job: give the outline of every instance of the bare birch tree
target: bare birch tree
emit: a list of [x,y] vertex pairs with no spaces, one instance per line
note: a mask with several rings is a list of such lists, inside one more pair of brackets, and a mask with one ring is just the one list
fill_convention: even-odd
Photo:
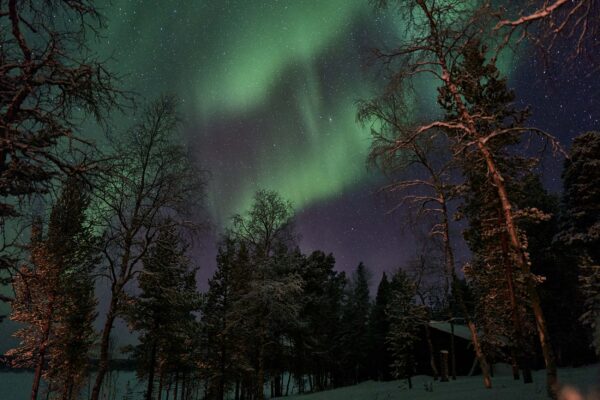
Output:
[[[3,245],[0,249],[0,269],[15,271],[15,257],[10,257],[9,250],[15,240],[15,217],[22,214],[24,201],[34,195],[46,195],[57,179],[68,173],[79,172],[89,168],[86,152],[92,147],[78,127],[85,118],[90,116],[103,121],[107,111],[119,106],[123,98],[117,89],[115,75],[108,70],[104,61],[99,59],[87,46],[88,40],[96,36],[104,26],[104,21],[93,1],[89,0],[74,1],[70,0],[42,1],[7,0],[0,2],[0,235]],[[10,301],[12,297],[0,296],[0,301]]]
[[[459,159],[472,152],[476,153],[486,167],[488,184],[494,187],[501,207],[501,217],[511,247],[516,255],[515,260],[517,265],[528,278],[526,284],[536,322],[537,331],[547,371],[547,387],[549,395],[556,397],[557,381],[557,372],[554,354],[550,343],[546,319],[543,313],[537,289],[538,280],[531,274],[529,257],[526,244],[516,226],[514,206],[504,180],[503,172],[497,165],[490,143],[499,137],[517,134],[538,134],[553,143],[554,139],[540,130],[512,125],[508,123],[490,124],[489,121],[498,121],[498,110],[477,107],[476,99],[466,99],[459,86],[460,76],[457,72],[457,68],[466,47],[489,31],[489,14],[481,9],[471,10],[472,4],[466,1],[457,0],[445,2],[422,0],[400,0],[392,3],[406,18],[407,33],[405,41],[393,50],[376,52],[378,57],[389,69],[391,75],[388,90],[404,94],[415,77],[424,75],[438,83],[439,101],[448,112],[441,118],[432,115],[426,120],[397,127],[401,133],[390,150],[395,152],[410,143],[439,130],[444,131],[455,158]],[[378,2],[386,5],[388,1]]]
[[120,139],[112,141],[114,155],[105,167],[105,173],[99,182],[95,201],[97,221],[104,231],[103,252],[106,265],[101,274],[110,283],[110,302],[101,334],[99,366],[92,392],[91,400],[98,400],[105,375],[109,368],[109,341],[114,322],[122,311],[126,288],[140,270],[142,260],[155,240],[160,227],[167,223],[175,227],[197,228],[191,217],[192,206],[200,207],[203,182],[201,173],[190,161],[188,155],[176,136],[180,123],[176,109],[176,102],[172,97],[164,96],[147,106],[135,125]]
[[[496,11],[498,19],[495,29],[502,36],[505,43],[527,39],[543,51],[544,55],[551,58],[556,62],[562,63],[567,59],[578,57],[593,64],[594,70],[600,66],[598,57],[600,28],[600,1],[596,0],[529,0],[525,1],[513,1]],[[560,50],[559,41],[564,41],[569,44],[570,53],[550,55],[550,52],[556,49]]]
[[[402,198],[397,207],[406,205],[415,210],[416,217],[427,217],[435,221],[429,233],[432,238],[442,240],[446,273],[456,291],[456,297],[469,329],[476,356],[482,370],[485,387],[491,388],[490,370],[479,340],[477,328],[464,302],[456,270],[456,266],[450,230],[449,204],[456,198],[456,183],[452,183],[452,175],[456,173],[456,167],[448,153],[441,148],[445,141],[443,132],[433,130],[425,133],[420,137],[411,138],[406,136],[407,114],[400,97],[393,92],[372,100],[359,103],[358,119],[366,124],[374,123],[371,129],[373,141],[369,159],[381,169],[392,176],[393,182],[382,190],[400,193]],[[399,172],[402,176],[413,176],[402,178],[398,177]]]
[[118,104],[120,95],[114,86],[115,78],[106,68],[104,63],[96,59],[86,46],[87,37],[96,33],[103,27],[103,20],[92,1],[29,1],[10,0],[0,2],[0,122],[0,217],[16,215],[15,200],[22,196],[46,192],[53,177],[64,171],[77,169],[69,155],[73,142],[84,142],[75,125],[88,113],[102,120],[105,112]]

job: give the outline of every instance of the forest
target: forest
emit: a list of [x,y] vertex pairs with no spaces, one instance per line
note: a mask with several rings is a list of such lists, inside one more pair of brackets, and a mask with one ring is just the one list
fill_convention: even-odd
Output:
[[[368,155],[354,161],[380,177],[375,193],[390,200],[414,234],[411,259],[386,272],[360,261],[350,273],[336,267],[336,255],[326,249],[303,247],[296,223],[302,210],[277,190],[256,185],[245,207],[228,216],[223,227],[215,227],[205,215],[213,172],[194,157],[185,138],[186,118],[180,98],[168,92],[149,99],[123,84],[123,78],[88,44],[108,26],[102,8],[94,0],[0,0],[0,302],[0,332],[11,323],[16,344],[0,355],[0,372],[22,371],[31,375],[31,386],[21,399],[214,399],[257,400],[318,392],[371,381],[400,381],[413,391],[413,377],[423,374],[441,382],[477,375],[481,386],[494,391],[494,365],[507,364],[518,385],[533,384],[533,371],[544,370],[543,390],[550,399],[562,398],[561,368],[596,364],[600,356],[600,131],[581,131],[568,142],[532,123],[535,115],[519,98],[502,63],[506,53],[530,52],[544,70],[558,64],[565,76],[576,66],[597,77],[600,64],[600,0],[467,1],[463,0],[363,0],[375,15],[398,15],[402,21],[401,34],[369,52],[366,69],[376,72],[377,90],[354,102],[355,125],[369,133]],[[206,285],[199,281],[198,239],[208,231],[216,231],[216,267]],[[110,394],[112,371],[134,369],[136,384]],[[560,191],[548,191],[545,164],[553,164]],[[129,345],[117,346],[121,323],[135,340]],[[415,99],[429,100],[436,110],[415,111]],[[116,114],[125,116],[126,126],[114,125]],[[421,90],[424,80],[435,89]],[[8,383],[0,382],[0,399]]]

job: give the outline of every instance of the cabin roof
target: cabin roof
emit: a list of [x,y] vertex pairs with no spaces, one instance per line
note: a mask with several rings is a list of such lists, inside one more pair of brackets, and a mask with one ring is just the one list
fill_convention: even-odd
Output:
[[[471,334],[467,326],[460,324],[454,323],[454,336],[470,341],[471,339]],[[430,328],[432,328],[452,335],[452,328],[450,322],[444,321],[430,321],[429,324]]]

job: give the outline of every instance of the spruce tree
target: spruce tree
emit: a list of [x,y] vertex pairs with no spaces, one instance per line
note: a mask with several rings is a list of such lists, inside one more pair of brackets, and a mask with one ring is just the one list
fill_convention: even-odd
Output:
[[245,371],[250,370],[250,361],[244,351],[243,334],[241,330],[242,321],[238,319],[239,315],[235,313],[235,306],[240,296],[244,291],[246,279],[245,270],[248,266],[248,255],[244,246],[227,236],[220,243],[217,256],[217,269],[209,281],[209,288],[202,307],[203,351],[203,355],[205,374],[208,381],[207,398],[222,400],[233,384],[239,382]]
[[575,138],[563,172],[564,189],[562,203],[561,228],[558,239],[574,253],[580,269],[579,276],[581,290],[584,296],[585,310],[581,319],[592,328],[596,353],[600,356],[600,203],[600,132],[587,132]]
[[195,270],[190,268],[181,239],[172,224],[166,222],[159,230],[158,237],[147,253],[143,260],[144,267],[139,276],[138,283],[140,290],[139,296],[130,300],[130,305],[127,311],[127,318],[130,328],[138,333],[140,342],[132,351],[137,362],[139,378],[147,380],[145,399],[152,400],[156,374],[161,360],[162,373],[166,370],[176,375],[181,371],[189,344],[186,342],[189,325],[193,324],[195,319],[194,313],[199,307],[199,296],[196,289]]
[[234,319],[240,322],[240,330],[244,332],[248,358],[251,362],[251,369],[246,377],[247,385],[257,400],[264,400],[264,385],[268,374],[280,380],[281,365],[275,365],[275,360],[268,355],[283,351],[290,338],[291,332],[299,323],[300,298],[303,282],[297,271],[303,260],[293,248],[295,235],[293,228],[293,211],[291,203],[282,199],[280,195],[274,191],[260,190],[255,193],[253,204],[245,215],[236,215],[233,219],[232,237],[248,249],[248,262],[244,271],[245,283],[241,289],[234,305]]
[[[511,140],[516,135],[536,136],[556,146],[557,140],[541,130],[522,126],[510,114],[511,107],[490,107],[482,96],[469,96],[488,83],[487,79],[476,79],[477,75],[470,75],[462,67],[466,54],[474,44],[478,48],[477,39],[490,44],[485,36],[491,15],[487,9],[465,7],[465,2],[441,2],[433,0],[405,0],[393,2],[395,8],[402,11],[408,27],[413,34],[401,39],[393,51],[380,51],[376,54],[389,69],[389,81],[386,90],[398,94],[402,100],[399,106],[404,113],[401,118],[392,121],[402,134],[391,141],[390,151],[395,153],[408,143],[417,142],[437,132],[447,141],[447,147],[457,161],[464,161],[471,155],[479,158],[487,170],[486,179],[488,185],[493,188],[500,207],[500,225],[506,234],[509,251],[514,253],[514,264],[525,277],[525,287],[534,316],[538,339],[544,357],[548,395],[557,397],[558,381],[556,362],[546,321],[537,289],[539,281],[531,272],[526,239],[518,229],[517,222],[519,218],[510,189],[506,184],[507,171],[497,163],[497,153],[492,144],[497,141]],[[435,112],[427,113],[420,119],[411,118],[412,83],[422,75],[438,83],[440,95],[437,102],[446,110],[442,119]],[[489,57],[485,67],[494,63],[503,45],[488,52],[483,49],[477,49]],[[378,1],[377,6],[386,7],[393,3],[387,1]]]
[[391,369],[390,371],[391,359],[390,354],[387,348],[386,339],[389,334],[390,326],[387,314],[387,310],[391,300],[391,287],[385,271],[378,286],[376,297],[371,311],[370,320],[370,328],[371,356],[370,354],[371,365],[370,369],[371,373],[371,378],[377,380],[387,380],[391,379]]
[[292,361],[293,365],[292,369],[297,378],[302,390],[304,376],[310,375],[314,390],[323,390],[337,383],[335,379],[339,376],[338,355],[342,350],[341,344],[336,340],[339,334],[340,324],[340,318],[344,288],[346,284],[345,274],[333,270],[336,261],[332,254],[326,254],[321,251],[315,251],[307,257],[299,270],[300,275],[303,281],[303,287],[301,299],[300,324],[294,333],[293,340],[294,345]]
[[[511,243],[510,233],[507,226],[506,203],[498,196],[498,186],[489,180],[489,166],[486,159],[478,149],[465,149],[460,160],[465,182],[461,189],[464,201],[461,210],[469,222],[469,228],[465,232],[465,237],[473,254],[473,259],[465,271],[473,283],[479,298],[477,316],[484,333],[484,340],[487,344],[487,352],[501,356],[506,344],[505,338],[510,338],[507,357],[512,361],[514,376],[518,377],[518,367],[523,368],[524,382],[532,382],[528,360],[533,349],[530,338],[534,334],[536,327],[531,310],[535,311],[541,305],[537,290],[542,278],[532,273],[529,267],[531,261],[530,252],[524,254]],[[513,147],[521,142],[520,130],[528,115],[527,110],[518,110],[513,107],[514,93],[507,88],[506,78],[502,77],[494,63],[486,58],[486,48],[475,40],[463,48],[460,61],[454,72],[457,90],[464,98],[465,105],[471,114],[490,115],[488,119],[478,122],[478,133],[484,135],[491,135],[486,142],[487,149],[494,157],[495,168],[502,172],[502,186],[510,194],[512,230],[517,233],[524,250],[528,246],[528,237],[525,225],[531,226],[551,218],[548,213],[527,201],[527,184],[535,179],[532,172],[536,159],[519,155]],[[454,97],[445,87],[440,93],[440,101],[447,113],[447,119],[455,120],[457,111]],[[526,269],[521,264],[523,255],[527,258]],[[491,134],[503,129],[505,133],[500,136]]]
[[412,377],[415,371],[414,346],[418,340],[421,329],[423,325],[428,323],[427,312],[423,305],[417,305],[415,300],[416,292],[416,287],[414,283],[403,270],[398,270],[393,276],[390,285],[390,302],[386,310],[390,325],[390,329],[386,340],[392,356],[392,362],[391,367],[394,375],[397,379],[406,378],[411,389],[412,387]]
[[342,318],[342,330],[340,339],[343,350],[342,364],[345,369],[347,383],[355,384],[367,379],[369,376],[369,317],[371,305],[368,282],[369,278],[369,273],[365,265],[361,262],[353,273],[346,303],[344,307]]
[[79,179],[72,177],[66,181],[62,191],[50,214],[47,237],[43,238],[41,223],[35,222],[32,231],[31,264],[22,267],[14,282],[15,294],[11,319],[27,325],[14,334],[23,340],[18,348],[9,351],[18,365],[35,368],[31,397],[36,399],[42,377],[49,382],[54,391],[63,399],[77,398],[88,369],[89,353],[95,337],[92,324],[96,316],[92,272],[98,260],[96,248],[98,239],[94,237],[86,217],[89,200],[84,183]]

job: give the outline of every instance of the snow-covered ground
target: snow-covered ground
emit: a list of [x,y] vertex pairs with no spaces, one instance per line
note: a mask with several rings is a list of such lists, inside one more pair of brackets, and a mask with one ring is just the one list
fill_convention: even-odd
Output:
[[[547,399],[545,392],[545,378],[544,371],[536,371],[534,375],[534,383],[525,385],[521,382],[514,381],[508,373],[497,373],[493,380],[493,388],[489,390],[484,388],[480,376],[468,377],[460,377],[456,380],[445,383],[435,382],[429,376],[418,376],[413,379],[413,389],[409,391],[405,381],[377,382],[370,381],[354,386],[311,394],[289,396],[285,399],[306,400],[471,400],[528,400]],[[600,400],[600,364],[573,369],[569,368],[559,370],[560,379],[563,384],[582,394],[581,398],[571,395],[560,400]],[[32,377],[31,373],[0,372],[0,400],[20,400],[28,398]],[[137,383],[133,372],[113,373],[111,388],[115,400],[121,400],[128,382],[137,398],[141,399],[144,386]],[[83,398],[86,398],[84,389]],[[432,390],[426,390],[426,386]]]
[[[456,380],[445,383],[439,382],[434,382],[432,378],[427,376],[418,376],[413,379],[413,389],[409,390],[405,381],[377,382],[370,381],[354,386],[311,394],[287,397],[287,399],[306,400],[433,400],[526,400],[547,399],[545,388],[545,371],[536,371],[534,375],[534,383],[526,385],[519,381],[514,381],[510,375],[506,374],[496,375],[493,380],[493,389],[484,389],[481,376],[467,377],[460,377]],[[563,400],[600,400],[600,365],[595,365],[574,369],[560,369],[559,374],[561,382],[567,386],[563,391]],[[582,397],[576,397],[576,392],[580,393]],[[426,386],[432,390],[426,390]]]

